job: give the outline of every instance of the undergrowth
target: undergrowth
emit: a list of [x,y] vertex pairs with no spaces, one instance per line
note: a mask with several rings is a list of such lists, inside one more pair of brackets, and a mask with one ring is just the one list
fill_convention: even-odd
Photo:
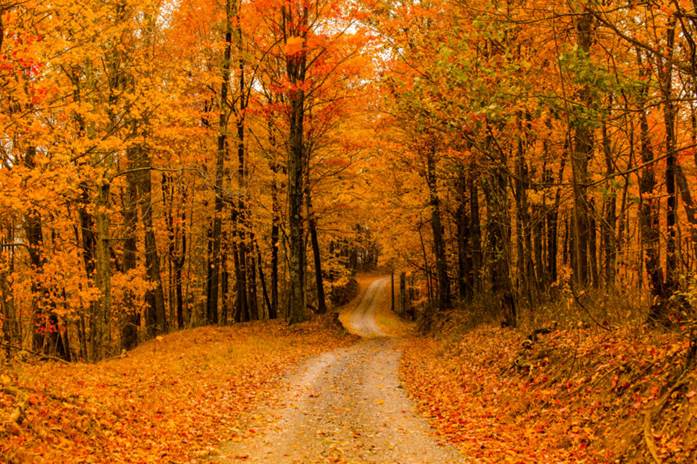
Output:
[[678,463],[697,462],[697,363],[697,342],[684,330],[662,331],[635,323],[619,324],[607,318],[598,318],[609,330],[583,319],[540,323],[540,318],[516,330],[502,328],[492,323],[477,325],[477,312],[452,311],[443,315],[434,330],[438,338],[413,339],[406,343],[401,373],[409,392],[440,433],[459,446],[466,456],[485,462],[649,462]]

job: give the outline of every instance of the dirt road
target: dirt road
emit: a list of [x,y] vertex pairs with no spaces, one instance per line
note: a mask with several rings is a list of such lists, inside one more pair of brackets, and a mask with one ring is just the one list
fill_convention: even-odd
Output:
[[438,443],[425,420],[417,415],[412,404],[401,387],[398,377],[398,365],[401,354],[394,339],[387,336],[403,334],[410,328],[389,311],[389,278],[364,278],[364,290],[354,303],[341,313],[341,321],[349,331],[364,338],[353,346],[324,354],[308,361],[288,379],[287,390],[283,393],[286,403],[274,410],[262,412],[261,416],[273,418],[271,422],[261,427],[254,437],[226,445],[219,459],[224,462],[285,463],[355,463],[444,464],[465,462],[453,448]]

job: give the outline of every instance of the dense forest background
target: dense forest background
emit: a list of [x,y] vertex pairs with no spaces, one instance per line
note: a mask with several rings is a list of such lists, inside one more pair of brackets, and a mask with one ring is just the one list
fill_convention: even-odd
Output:
[[697,210],[693,191],[697,174],[697,14],[693,3],[681,1],[637,2],[456,1],[96,0],[2,0],[0,7],[0,295],[3,343],[7,355],[23,348],[64,359],[98,360],[168,331],[193,326],[281,318],[297,323],[342,302],[355,272],[379,264],[409,274],[410,298],[428,327],[441,311],[462,303],[507,326],[568,319],[605,327],[625,320],[694,329]]

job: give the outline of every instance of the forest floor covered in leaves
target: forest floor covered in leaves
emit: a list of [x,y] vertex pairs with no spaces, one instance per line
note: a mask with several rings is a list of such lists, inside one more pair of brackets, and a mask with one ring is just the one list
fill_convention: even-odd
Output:
[[190,462],[214,454],[221,441],[256,432],[246,427],[255,411],[268,400],[279,386],[286,371],[308,357],[352,343],[355,338],[348,336],[329,317],[291,327],[279,322],[256,323],[224,328],[209,327],[183,331],[150,341],[124,356],[94,364],[65,364],[50,362],[19,364],[2,374],[0,390],[0,417],[9,419],[0,424],[0,462],[19,463],[118,462]]
[[[124,355],[92,365],[49,362],[21,362],[0,374],[0,463],[125,462],[360,462],[393,463],[460,462],[460,455],[445,442],[455,445],[465,462],[516,463],[697,462],[697,349],[684,333],[629,326],[607,330],[581,325],[573,328],[547,327],[532,333],[489,325],[472,326],[470,315],[456,311],[441,314],[433,337],[414,337],[413,327],[390,313],[389,282],[384,276],[359,276],[361,294],[342,311],[341,318],[348,330],[365,338],[360,341],[339,328],[332,315],[290,327],[280,321],[186,330],[153,340]],[[436,439],[421,413],[440,437]]]
[[672,463],[697,462],[697,378],[694,347],[683,334],[632,327],[607,331],[596,328],[555,329],[534,335],[489,325],[464,331],[466,314],[453,312],[437,338],[405,339],[400,373],[410,395],[440,434],[456,445],[464,455],[482,463],[524,462],[555,463],[655,462]]

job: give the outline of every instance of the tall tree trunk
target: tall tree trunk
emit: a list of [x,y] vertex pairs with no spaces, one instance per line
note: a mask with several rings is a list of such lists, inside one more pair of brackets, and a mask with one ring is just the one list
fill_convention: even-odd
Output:
[[[173,176],[163,175],[162,179],[163,199],[165,204],[166,218],[168,233],[168,258],[170,262],[171,299],[170,303],[172,307],[170,311],[174,313],[172,319],[178,329],[182,329],[184,325],[184,318],[183,285],[182,280],[186,254],[187,241],[185,227],[187,220],[186,210],[184,204],[186,194],[183,182],[179,179],[179,189],[175,185]],[[179,211],[177,214],[174,206],[179,192]]]
[[[490,168],[490,174],[484,182],[484,188],[487,204],[488,249],[491,254],[489,260],[490,289],[497,300],[504,316],[504,325],[514,328],[517,324],[517,307],[510,274],[511,252],[511,222],[507,192],[507,167],[504,153],[497,150],[499,155],[494,157],[495,165]],[[492,146],[494,142],[490,140],[487,146]]]
[[517,266],[519,293],[525,295],[528,305],[533,305],[532,282],[536,280],[533,274],[531,253],[532,245],[531,239],[530,216],[527,191],[529,182],[527,165],[525,159],[525,138],[522,134],[523,128],[522,115],[518,114],[518,130],[522,133],[517,138],[517,146],[515,162],[516,177],[515,184],[516,224]]
[[290,260],[291,310],[289,317],[290,322],[302,322],[307,318],[306,311],[305,277],[306,265],[303,216],[302,214],[304,189],[303,184],[303,152],[303,101],[302,90],[294,90],[291,102],[292,107],[291,136],[291,143],[288,166],[289,184],[289,193]]
[[470,205],[470,210],[469,237],[468,241],[470,246],[469,252],[471,256],[472,268],[468,277],[469,286],[472,288],[473,294],[482,290],[482,274],[483,260],[482,249],[481,220],[479,204],[479,182],[471,172],[468,179],[468,188],[470,195],[469,201]]
[[[572,260],[575,281],[579,284],[585,286],[591,282],[590,255],[591,229],[591,208],[587,192],[589,177],[588,166],[593,154],[594,144],[592,127],[583,117],[579,117],[574,129],[572,159],[574,201],[572,238],[573,246]],[[593,42],[593,16],[589,11],[585,11],[576,18],[577,43],[579,54],[583,55],[584,59],[589,60],[590,49]],[[591,108],[593,104],[592,90],[589,85],[585,85],[579,92],[580,104],[585,108]]]
[[95,264],[95,279],[97,287],[100,291],[100,300],[94,305],[91,320],[92,346],[92,356],[94,360],[101,359],[107,354],[110,341],[111,297],[111,264],[109,226],[110,222],[108,213],[109,209],[110,185],[108,178],[101,178],[98,184],[95,219],[96,229]]
[[219,323],[222,325],[226,325],[229,320],[229,301],[230,297],[229,292],[229,287],[230,277],[228,269],[227,250],[223,249],[221,256],[221,303],[222,303]]
[[[85,274],[89,280],[95,280],[95,263],[96,243],[94,217],[88,209],[91,202],[89,187],[86,181],[80,182],[80,204],[78,212],[79,218],[79,231],[78,238],[81,244],[82,250],[83,265],[85,270]],[[84,330],[85,326],[85,314],[81,311],[79,315],[78,335],[80,346],[80,357],[85,361],[89,356],[87,346],[87,335]],[[89,311],[92,312],[93,308]]]
[[668,311],[668,300],[677,289],[678,277],[676,236],[677,238],[677,205],[676,184],[677,148],[675,127],[676,119],[676,110],[673,98],[673,56],[675,41],[675,18],[671,17],[666,29],[666,52],[664,57],[656,58],[660,86],[663,99],[663,111],[665,131],[666,164],[665,179],[667,199],[666,210],[666,225],[667,229],[666,242],[666,260],[664,280],[656,293],[659,297],[652,306],[649,316],[649,322],[666,322],[669,316]]
[[271,301],[269,297],[264,269],[263,264],[262,256],[260,248],[255,237],[253,241],[255,249],[257,258],[257,263],[261,286],[262,288],[264,302],[266,307],[267,313],[266,315],[268,319],[273,319],[271,318],[272,310],[272,306]]
[[[260,316],[258,302],[258,291],[256,273],[256,259],[252,249],[249,249],[247,255],[247,278],[248,298],[249,312],[251,320],[259,320]],[[253,242],[250,238],[250,244]]]
[[691,226],[691,238],[693,244],[697,244],[697,206],[695,203],[691,193],[689,184],[685,174],[681,166],[676,163],[674,167],[676,182],[681,195],[682,202],[686,217]]
[[320,314],[325,314],[327,310],[325,292],[322,271],[321,253],[317,230],[317,221],[312,204],[312,196],[309,175],[309,162],[307,167],[306,190],[306,204],[308,221],[308,225],[313,255],[313,261],[314,265],[317,300],[318,306],[316,311]]
[[[184,311],[183,281],[183,271],[185,260],[184,255],[182,255],[174,263],[175,281],[176,313],[177,327],[182,330],[185,326]],[[186,238],[184,234],[182,234],[182,250],[186,250]]]
[[[548,278],[550,283],[556,282],[558,275],[558,258],[559,240],[558,236],[559,226],[559,210],[561,202],[562,188],[560,185],[556,190],[554,200],[554,205],[548,210],[546,219],[547,223],[547,268]],[[561,184],[563,179],[566,165],[566,158],[564,157],[561,161],[558,177],[559,184]],[[566,252],[566,247],[563,247],[562,252],[564,255],[563,260],[565,260]],[[568,227],[565,233],[568,234]]]
[[153,217],[151,159],[148,148],[144,146],[139,146],[135,154],[137,158],[136,164],[138,171],[138,200],[142,222],[144,227],[144,237],[145,241],[144,248],[145,256],[146,274],[152,288],[147,291],[145,296],[147,304],[145,314],[146,330],[149,337],[166,332],[168,328],[160,266],[160,258],[156,241]]
[[[302,322],[307,319],[305,282],[306,276],[306,257],[305,253],[303,207],[305,162],[304,126],[305,110],[305,91],[303,85],[306,77],[307,53],[303,50],[295,54],[286,56],[286,72],[289,82],[292,87],[289,91],[288,100],[290,106],[289,143],[288,161],[287,165],[288,173],[288,198],[289,204],[288,213],[290,233],[290,280],[291,292],[290,311],[288,318],[290,323]],[[290,27],[294,25],[293,30],[283,31],[287,38],[294,36],[303,38],[303,49],[307,38],[308,15],[307,7],[295,12],[296,18],[290,6],[283,6],[283,24]]]
[[677,227],[677,207],[676,184],[677,147],[675,126],[676,122],[676,108],[673,99],[673,55],[675,40],[675,18],[671,18],[666,31],[666,43],[667,57],[659,68],[664,70],[659,73],[664,101],[664,116],[666,143],[666,166],[665,177],[667,198],[666,221],[667,228],[666,249],[666,260],[665,281],[666,289],[672,293],[676,289],[678,278],[678,261],[676,245]]
[[[123,272],[127,273],[135,269],[137,265],[137,245],[136,228],[138,219],[137,208],[138,204],[137,181],[137,174],[134,170],[130,170],[127,174],[126,179],[127,183],[122,213],[124,221],[124,235],[122,263]],[[125,302],[125,313],[124,320],[121,327],[121,348],[127,350],[136,346],[138,342],[138,330],[140,326],[140,311],[135,302],[135,296],[130,289],[126,289]],[[134,154],[128,157],[133,158]]]
[[457,233],[457,246],[458,268],[457,280],[459,297],[464,301],[471,301],[472,297],[472,288],[469,284],[469,277],[472,271],[472,262],[471,249],[469,241],[470,235],[469,227],[470,219],[467,211],[468,199],[466,194],[467,178],[463,164],[459,163],[457,167],[456,191],[457,201],[456,219]]
[[436,263],[436,272],[438,280],[438,309],[443,310],[452,306],[450,287],[447,264],[446,252],[440,207],[440,200],[437,188],[437,179],[435,154],[436,148],[432,140],[426,150],[426,179],[429,191],[429,203],[431,211],[431,223],[432,227],[434,252]]
[[407,292],[406,277],[406,273],[402,272],[400,273],[399,302],[399,310],[398,315],[405,316],[407,312]]
[[[250,320],[249,306],[247,302],[248,294],[246,284],[247,280],[246,275],[246,261],[244,252],[240,250],[241,245],[240,241],[239,231],[234,232],[235,241],[232,246],[235,271],[235,285],[236,289],[235,312],[234,318],[235,322],[246,322]],[[233,217],[233,224],[237,221],[237,217]]]
[[220,270],[220,258],[222,239],[222,213],[224,205],[224,193],[223,189],[224,171],[224,164],[228,149],[228,129],[229,107],[228,96],[231,71],[232,37],[235,0],[225,0],[226,16],[225,43],[222,69],[222,79],[220,92],[215,177],[214,192],[215,196],[214,215],[209,235],[209,247],[206,309],[206,321],[209,325],[218,323],[219,282]]
[[238,294],[236,311],[242,320],[253,320],[258,319],[258,311],[256,291],[255,261],[248,238],[251,220],[247,204],[247,167],[245,137],[246,123],[247,95],[243,41],[240,17],[240,3],[235,8],[236,13],[235,30],[238,59],[238,90],[237,103],[239,107],[235,110],[237,137],[237,158],[238,162],[237,177],[238,186],[237,205],[233,210],[233,225],[235,233],[235,240],[238,256],[236,274]]
[[280,236],[280,221],[281,221],[277,179],[278,167],[277,163],[273,163],[272,196],[272,216],[271,239],[271,307],[269,313],[269,319],[276,319],[278,316],[279,300],[279,258]]
[[[602,226],[602,239],[604,251],[604,281],[606,288],[614,287],[615,282],[617,251],[616,229],[617,215],[617,193],[612,178],[615,172],[615,162],[612,155],[612,148],[607,126],[607,122],[605,118],[602,123],[602,139],[606,168],[606,175],[608,179],[605,185],[604,207],[604,222]],[[612,105],[612,97],[609,103],[610,112]]]
[[[642,165],[640,183],[641,206],[640,211],[640,227],[642,247],[644,251],[646,270],[652,295],[658,300],[665,299],[664,284],[659,252],[660,240],[660,221],[658,211],[658,201],[655,193],[656,179],[653,149],[651,145],[650,130],[646,110],[646,101],[648,90],[648,82],[642,86],[639,97],[640,123],[640,148]],[[642,51],[637,50],[639,69],[642,69]]]

